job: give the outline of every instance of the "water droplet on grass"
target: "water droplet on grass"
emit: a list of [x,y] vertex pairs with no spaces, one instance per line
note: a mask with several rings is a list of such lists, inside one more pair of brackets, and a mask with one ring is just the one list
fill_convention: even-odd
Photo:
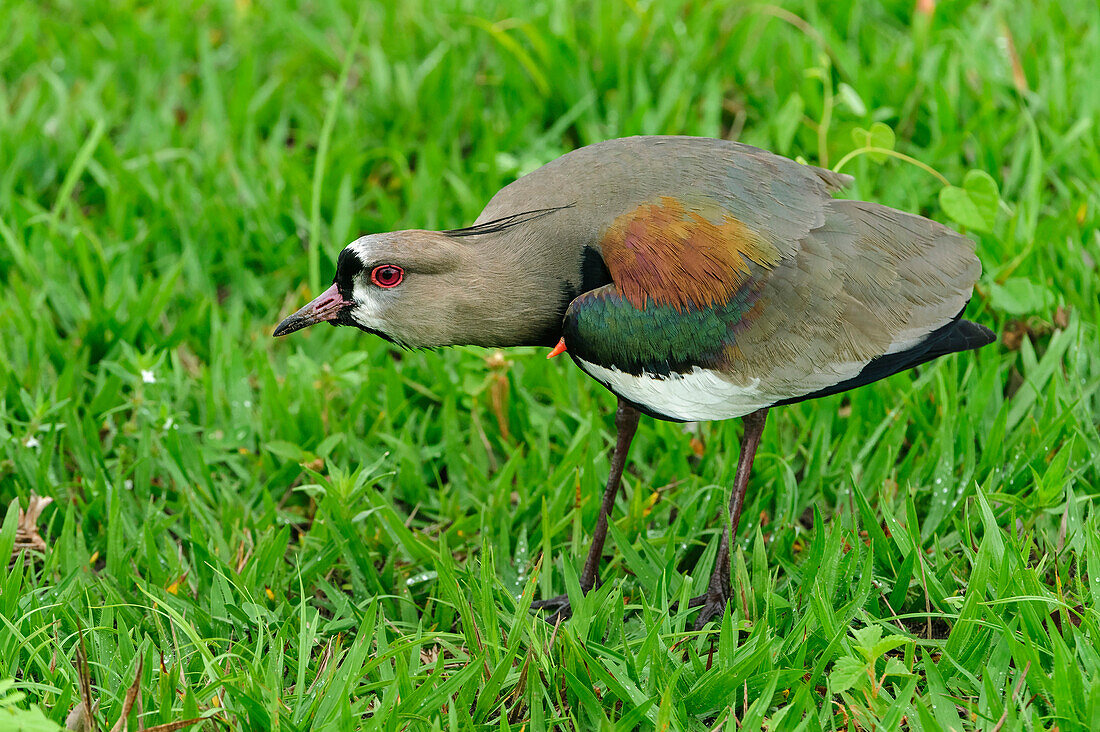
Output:
[[416,574],[409,577],[406,581],[406,586],[411,586],[436,579],[438,575],[436,571],[429,571]]

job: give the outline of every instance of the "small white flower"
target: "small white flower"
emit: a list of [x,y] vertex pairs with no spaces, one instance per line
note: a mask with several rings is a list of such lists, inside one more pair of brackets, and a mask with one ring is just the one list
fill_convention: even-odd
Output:
[[164,423],[163,430],[166,431],[173,428],[174,424],[174,421],[172,417],[167,417]]
[[134,484],[132,480],[128,479],[124,480],[124,488],[127,490],[133,490]]
[[142,369],[141,372],[141,376],[143,383],[150,384],[156,383],[156,378],[154,372],[151,370],[146,370]]
[[33,434],[24,439],[23,444],[25,447],[35,449],[40,447],[40,442]]

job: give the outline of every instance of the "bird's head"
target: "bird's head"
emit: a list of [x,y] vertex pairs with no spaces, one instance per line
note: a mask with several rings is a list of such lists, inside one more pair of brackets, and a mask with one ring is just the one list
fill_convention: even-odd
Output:
[[463,289],[465,251],[461,244],[438,232],[409,230],[363,236],[350,244],[340,253],[332,285],[315,299],[282,321],[274,331],[274,336],[282,336],[318,323],[354,326],[399,344],[412,347],[429,347],[447,344],[454,326],[455,294]]
[[410,230],[366,235],[349,244],[339,255],[333,284],[318,297],[282,321],[273,333],[279,337],[321,322],[354,326],[405,347],[424,348],[452,345],[504,346],[556,342],[567,299],[563,300],[563,284],[549,275],[538,279],[529,271],[532,265],[521,250],[479,237],[462,237],[450,232]]

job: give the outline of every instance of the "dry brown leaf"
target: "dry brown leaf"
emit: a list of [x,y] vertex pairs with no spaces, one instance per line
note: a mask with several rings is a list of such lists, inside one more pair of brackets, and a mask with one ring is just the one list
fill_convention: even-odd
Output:
[[1065,330],[1069,325],[1069,310],[1065,307],[1059,304],[1056,308],[1053,320],[1056,327],[1060,329]]
[[49,547],[39,533],[37,525],[42,512],[53,501],[53,497],[42,497],[32,492],[28,501],[27,510],[19,509],[17,521],[15,540],[11,560],[13,561],[27,548],[43,554],[47,552]]
[[1002,20],[1000,24],[1002,37],[1004,44],[1004,49],[1009,59],[1013,84],[1017,91],[1022,94],[1029,92],[1029,86],[1025,71],[1024,71],[1019,53],[1017,51],[1013,35],[1008,25]]
[[421,648],[420,653],[420,661],[423,666],[434,666],[437,661],[440,654],[440,647],[436,645],[430,648]]

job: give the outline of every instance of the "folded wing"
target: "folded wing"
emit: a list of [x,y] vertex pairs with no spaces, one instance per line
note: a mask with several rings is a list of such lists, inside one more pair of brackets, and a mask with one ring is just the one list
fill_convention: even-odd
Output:
[[844,182],[839,176],[759,151],[736,150],[721,174],[713,171],[688,191],[653,197],[614,219],[601,239],[600,249],[614,283],[577,297],[566,314],[565,335],[569,350],[581,367],[619,394],[658,416],[691,420],[735,417],[765,406],[831,393],[884,377],[947,353],[986,344],[993,337],[986,329],[958,320],[981,270],[970,240],[935,222],[874,204],[832,199],[828,193]]

